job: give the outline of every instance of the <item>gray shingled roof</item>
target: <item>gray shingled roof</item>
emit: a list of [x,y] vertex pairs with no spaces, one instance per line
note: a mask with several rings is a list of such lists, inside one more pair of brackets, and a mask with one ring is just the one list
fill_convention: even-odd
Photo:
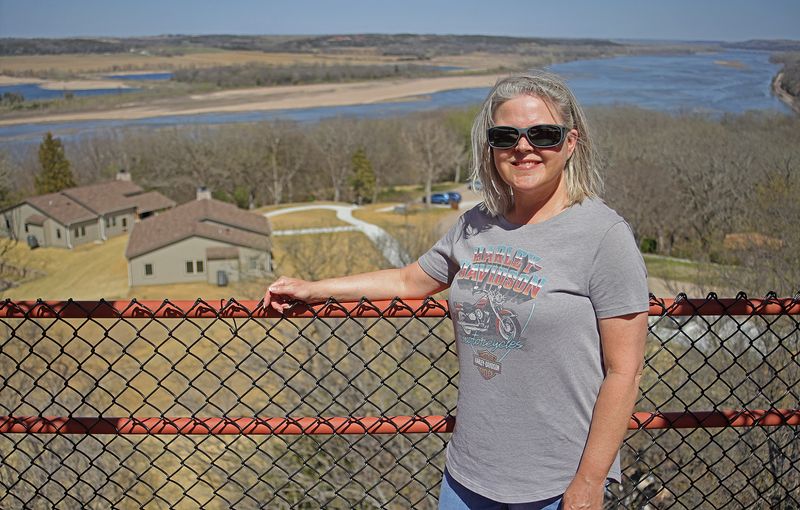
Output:
[[33,197],[27,199],[26,202],[58,222],[66,226],[96,219],[97,215],[74,200],[61,193],[52,193]]
[[101,183],[65,189],[60,192],[101,216],[102,215],[123,210],[135,208],[136,203],[128,196],[143,192],[142,188],[132,182],[115,180]]
[[59,192],[27,198],[26,202],[40,211],[46,216],[52,218],[65,226],[95,220],[102,215],[135,208],[139,214],[175,207],[175,202],[158,192],[154,191],[143,193],[141,187],[129,181],[110,181],[101,183],[66,189]]
[[162,194],[156,191],[152,191],[129,197],[129,200],[133,201],[139,214],[147,213],[164,209],[172,208],[176,206],[176,202],[168,198]]
[[270,228],[269,221],[263,216],[238,209],[236,206],[212,199],[192,201],[135,224],[130,236],[126,252],[126,258],[131,259],[190,237],[197,236],[216,240],[237,246],[241,246],[266,251],[272,247],[269,240]]

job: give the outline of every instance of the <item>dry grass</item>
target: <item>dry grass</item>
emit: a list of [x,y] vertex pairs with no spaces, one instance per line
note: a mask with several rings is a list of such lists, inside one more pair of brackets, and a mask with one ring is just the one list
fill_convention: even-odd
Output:
[[215,305],[221,300],[227,302],[228,299],[245,300],[260,300],[263,296],[267,285],[273,280],[271,278],[237,282],[231,282],[226,288],[204,282],[142,286],[130,287],[124,299],[151,300],[194,300],[201,299]]
[[386,265],[385,259],[367,237],[357,231],[331,234],[287,236],[273,238],[273,251],[277,274],[314,280],[380,269]]
[[335,211],[320,209],[315,210],[301,211],[275,216],[270,218],[273,230],[281,230],[345,226],[349,224],[338,219]]
[[326,201],[313,201],[309,202],[301,202],[285,203],[273,205],[266,205],[255,209],[251,212],[262,214],[268,212],[294,207],[324,205],[346,205],[340,202]]
[[128,291],[127,261],[124,256],[128,235],[112,237],[106,243],[81,245],[72,250],[56,248],[39,248],[31,251],[25,244],[18,244],[5,256],[6,260],[16,265],[23,266],[45,272],[45,276],[26,282],[19,286],[6,290],[3,297],[19,300],[43,298],[49,300],[70,298],[84,300],[104,298],[117,298],[125,296]]
[[407,214],[391,211],[379,212],[379,210],[385,208],[388,204],[373,204],[354,211],[353,216],[357,218],[377,225],[385,229],[390,229],[394,227],[404,227],[408,225],[419,228],[430,228],[434,229],[451,226],[464,211],[463,209],[455,210],[445,207],[434,206],[426,209],[423,204],[413,204],[407,207]]
[[397,58],[365,54],[322,55],[291,53],[267,53],[255,51],[232,51],[217,50],[172,56],[167,56],[132,54],[84,54],[20,56],[0,57],[0,73],[16,74],[29,72],[36,73],[56,72],[65,73],[95,73],[116,72],[128,70],[166,70],[190,67],[207,67],[253,63],[281,66],[318,63],[331,64],[351,63],[370,64],[394,62]]

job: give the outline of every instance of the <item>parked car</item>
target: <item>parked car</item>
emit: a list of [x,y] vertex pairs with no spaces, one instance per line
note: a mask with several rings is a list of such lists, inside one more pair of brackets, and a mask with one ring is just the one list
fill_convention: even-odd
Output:
[[[448,192],[433,193],[431,196],[431,204],[448,204],[452,202],[460,203],[462,198],[460,193],[452,191]],[[423,202],[427,202],[427,197],[423,195],[422,200]]]

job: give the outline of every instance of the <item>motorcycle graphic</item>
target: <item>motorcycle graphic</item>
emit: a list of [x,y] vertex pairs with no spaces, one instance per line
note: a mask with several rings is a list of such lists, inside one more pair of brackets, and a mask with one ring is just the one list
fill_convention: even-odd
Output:
[[484,295],[475,303],[456,303],[454,308],[459,325],[466,334],[485,333],[491,329],[497,332],[504,341],[517,341],[521,333],[521,328],[515,312],[503,307],[504,297],[500,292],[483,291]]

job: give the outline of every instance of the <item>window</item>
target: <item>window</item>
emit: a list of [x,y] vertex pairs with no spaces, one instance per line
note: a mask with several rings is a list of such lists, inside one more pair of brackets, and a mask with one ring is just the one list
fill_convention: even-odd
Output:
[[116,216],[114,216],[111,218],[112,226],[116,226]]
[[9,231],[11,228],[11,223],[9,218],[7,217],[5,217],[5,221],[6,227]]
[[148,263],[144,265],[144,270],[145,276],[152,276],[153,274],[153,267],[152,263]]
[[190,274],[194,272],[193,265],[193,261],[187,261],[186,264],[186,272]]
[[79,230],[76,226],[76,228],[74,228],[74,237],[77,238],[79,237]]
[[195,264],[196,264],[196,272],[199,273],[203,273],[204,271],[204,261],[200,260],[197,260]]
[[122,219],[122,227],[125,228],[127,227],[127,219],[128,218],[124,217]]
[[26,223],[24,227],[25,233],[28,233],[29,231],[29,225]]
[[60,228],[57,228],[56,230],[57,238],[60,239],[62,238],[60,237],[62,237]]
[[86,235],[86,228],[87,227],[83,226],[81,228],[81,235],[82,237]]
[[106,217],[105,220],[105,227],[108,228],[111,226],[110,218]]
[[249,264],[250,270],[257,270],[258,268],[258,257],[251,257],[249,260]]

